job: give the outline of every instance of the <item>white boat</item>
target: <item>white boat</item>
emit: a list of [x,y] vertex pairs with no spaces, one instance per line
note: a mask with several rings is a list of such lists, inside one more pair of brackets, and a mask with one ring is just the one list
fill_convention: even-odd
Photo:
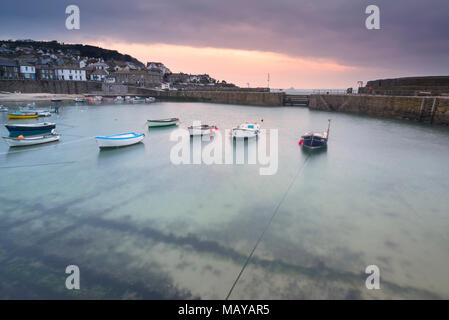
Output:
[[199,126],[192,126],[188,127],[188,129],[191,137],[192,136],[213,135],[215,134],[215,132],[219,129],[214,125],[201,125]]
[[95,137],[97,143],[100,148],[105,148],[122,147],[131,145],[136,144],[140,142],[144,139],[145,135],[144,133],[137,133],[131,132],[133,133],[125,133],[113,135],[105,136],[99,136]]
[[240,139],[257,137],[259,135],[260,131],[260,125],[256,123],[244,123],[233,129],[232,130],[231,134],[233,138],[240,138]]
[[147,123],[149,127],[157,127],[168,126],[177,125],[179,122],[179,118],[169,118],[167,119],[147,120]]
[[133,98],[130,96],[126,96],[125,99],[127,101],[131,100]]
[[41,111],[37,111],[38,113],[38,117],[49,117],[51,116],[51,112],[47,110],[43,110]]
[[77,98],[79,97],[75,98],[72,100],[76,103],[83,103],[87,100],[84,98]]
[[46,143],[50,142],[57,141],[60,139],[60,135],[56,134],[54,130],[49,134],[45,135],[27,136],[25,137],[21,135],[17,137],[3,137],[3,138],[8,145],[12,147],[27,146]]
[[8,112],[8,108],[2,105],[0,105],[0,112]]
[[117,96],[114,100],[114,102],[123,102],[124,100],[122,96]]
[[147,97],[149,98],[145,98],[145,102],[148,103],[152,103],[156,101],[156,98],[152,97]]
[[18,110],[26,112],[31,111],[29,112],[36,111],[35,104],[36,103],[31,103],[33,104],[27,104],[26,106],[22,106],[18,108],[20,109]]
[[146,99],[141,97],[137,97],[137,96],[132,99],[131,100],[132,103],[142,103],[146,102]]

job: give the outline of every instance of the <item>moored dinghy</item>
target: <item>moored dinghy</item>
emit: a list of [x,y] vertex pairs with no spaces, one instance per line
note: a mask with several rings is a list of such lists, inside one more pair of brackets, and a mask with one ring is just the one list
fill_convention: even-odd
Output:
[[27,119],[38,118],[38,113],[36,112],[25,112],[18,111],[14,112],[10,112],[8,115],[8,118],[11,119]]
[[6,124],[5,126],[8,131],[9,131],[10,135],[21,135],[19,134],[28,135],[33,135],[46,133],[51,132],[54,128],[55,130],[56,125],[55,123],[45,122],[41,123],[29,124]]
[[199,125],[189,126],[188,129],[191,137],[192,136],[213,135],[215,134],[215,132],[219,129],[214,125],[209,125],[203,124],[205,125]]
[[167,119],[147,120],[147,123],[149,127],[157,127],[168,126],[177,125],[179,122],[179,118],[169,118]]
[[95,137],[97,143],[100,148],[107,148],[122,147],[131,145],[136,144],[140,142],[144,139],[145,135],[144,133],[136,133],[132,132],[130,133],[125,133],[113,135],[105,136],[99,136]]
[[233,138],[242,138],[240,139],[257,137],[259,135],[260,131],[260,125],[256,123],[244,123],[233,129],[232,130],[231,134]]
[[27,146],[41,144],[50,142],[57,141],[60,139],[60,135],[56,134],[54,130],[50,133],[51,134],[36,136],[23,137],[22,135],[18,137],[3,137],[3,138],[7,144],[11,147]]
[[327,146],[329,135],[330,124],[331,120],[329,118],[328,123],[328,127],[327,131],[322,133],[316,132],[311,132],[307,133],[301,137],[301,140],[299,141],[299,145],[306,148],[311,149],[325,148]]
[[132,98],[131,101],[133,103],[144,103],[146,101],[145,98],[136,96],[137,97]]

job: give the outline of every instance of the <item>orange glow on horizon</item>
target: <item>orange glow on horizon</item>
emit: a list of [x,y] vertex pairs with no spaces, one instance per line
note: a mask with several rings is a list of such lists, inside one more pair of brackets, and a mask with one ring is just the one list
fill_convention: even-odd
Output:
[[109,41],[105,41],[91,44],[105,48],[117,50],[121,53],[130,55],[142,62],[155,61],[164,63],[173,72],[182,72],[190,74],[208,74],[219,81],[224,80],[246,88],[248,84],[252,87],[267,87],[267,74],[270,73],[270,88],[287,88],[292,87],[305,89],[310,88],[345,88],[348,81],[342,78],[349,72],[359,71],[356,67],[342,65],[329,60],[298,57],[294,57],[273,52],[231,49],[225,49],[208,47],[202,48],[186,46],[165,44],[138,44]]

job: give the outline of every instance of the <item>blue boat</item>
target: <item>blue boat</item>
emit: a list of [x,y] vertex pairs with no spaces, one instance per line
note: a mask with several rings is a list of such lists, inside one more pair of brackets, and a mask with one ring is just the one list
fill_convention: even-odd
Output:
[[311,149],[326,148],[327,146],[329,136],[330,122],[332,120],[328,119],[329,122],[327,131],[322,133],[312,132],[307,133],[302,136],[300,142],[299,140],[299,145],[306,148]]
[[9,131],[10,135],[10,136],[27,135],[32,135],[43,134],[48,133],[55,129],[56,125],[55,123],[43,122],[45,123],[25,124],[6,124],[5,126],[8,131]]

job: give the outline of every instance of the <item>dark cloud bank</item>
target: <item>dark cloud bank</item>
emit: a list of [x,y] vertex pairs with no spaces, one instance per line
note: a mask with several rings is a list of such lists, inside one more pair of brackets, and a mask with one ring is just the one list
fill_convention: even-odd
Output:
[[[3,1],[0,16],[0,37],[4,39],[10,38],[55,39],[68,42],[89,42],[110,39],[121,41],[144,43],[162,43],[198,46],[272,51],[296,56],[333,59],[342,64],[378,68],[421,74],[449,74],[449,1],[445,0],[369,0],[229,0],[225,1],[205,0],[150,0],[120,1],[116,0],[40,1]],[[69,31],[65,29],[65,6],[76,3],[81,9],[81,30]],[[381,30],[366,30],[365,25],[365,8],[372,3],[381,8]]]

